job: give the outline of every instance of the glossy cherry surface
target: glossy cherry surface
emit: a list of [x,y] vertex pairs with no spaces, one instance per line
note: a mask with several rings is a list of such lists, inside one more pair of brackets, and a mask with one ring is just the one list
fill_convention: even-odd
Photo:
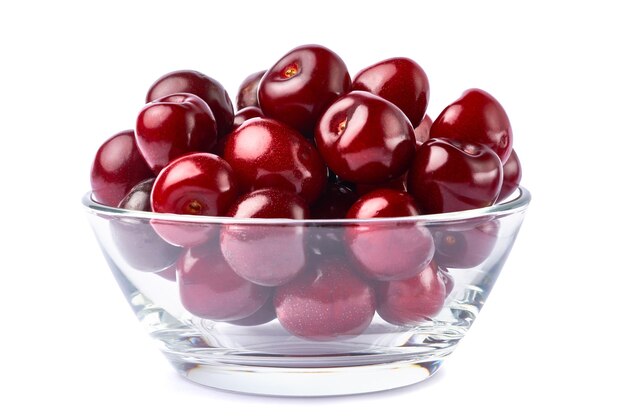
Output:
[[147,103],[168,95],[182,92],[195,94],[206,102],[210,108],[216,120],[218,137],[220,137],[230,132],[232,128],[234,111],[232,103],[228,94],[224,87],[216,80],[204,74],[197,71],[187,70],[182,70],[169,73],[158,79],[150,88],[147,94],[146,101]]
[[520,161],[514,149],[503,166],[503,181],[499,196],[498,197],[497,202],[501,202],[511,195],[516,190],[520,184],[522,175],[522,170]]
[[[306,265],[306,253],[303,226],[294,226],[263,224],[239,224],[235,222],[223,225],[221,233],[221,247],[224,257],[235,272],[249,281],[266,286],[277,286],[292,280]],[[233,218],[263,218],[304,219],[308,218],[308,207],[305,201],[294,193],[275,189],[260,189],[239,197],[226,215]]]
[[400,109],[386,100],[367,92],[353,91],[335,101],[320,118],[315,131],[315,142],[325,162],[341,179],[357,183],[381,183],[402,175],[408,168],[415,152],[415,134],[410,122]]
[[[225,214],[238,196],[238,189],[234,174],[228,163],[218,156],[208,153],[191,153],[178,158],[168,165],[156,178],[151,197],[151,204],[153,211],[157,212],[190,215],[198,215],[221,216]],[[205,242],[215,231],[214,226],[179,222],[170,222],[163,220],[153,220],[152,224],[157,232],[167,241],[176,245],[185,246],[194,246]]]
[[[432,237],[428,229],[413,222],[404,223],[395,222],[387,224],[375,224],[347,225],[345,233],[345,243],[357,267],[370,277],[379,280],[401,280],[413,277],[425,268],[432,259],[434,252],[434,246]],[[360,219],[413,216],[420,214],[413,199],[408,193],[387,189],[380,189],[362,196],[351,208],[346,215],[347,219]]]
[[404,326],[414,326],[431,318],[438,314],[443,307],[447,292],[445,283],[439,275],[437,266],[435,262],[431,262],[427,267],[414,277],[409,279],[374,283],[377,297],[377,312],[384,320],[392,324]]
[[117,206],[130,190],[139,182],[154,176],[150,168],[145,161],[136,145],[134,132],[130,129],[118,133],[106,140],[99,148],[95,155],[90,174],[92,193],[94,200],[107,206]]
[[403,57],[389,59],[379,62],[360,71],[354,77],[352,89],[357,90],[367,91],[388,100],[400,108],[409,119],[414,127],[418,126],[424,117],[428,102],[430,89],[427,76],[423,69],[413,60]]
[[239,109],[235,114],[233,124],[233,130],[239,128],[246,120],[251,119],[257,117],[265,117],[262,111],[259,107],[253,106],[250,106]]
[[317,45],[304,45],[294,49],[278,60],[266,73],[259,83],[258,90],[259,104],[266,116],[282,121],[307,136],[311,135],[317,120],[325,109],[338,97],[349,91],[351,86],[351,79],[346,66],[342,59],[335,53],[327,48]]
[[282,326],[290,333],[303,338],[315,340],[331,340],[337,338],[359,335],[370,323],[373,317],[376,305],[374,292],[372,288],[358,277],[343,260],[328,257],[321,260],[315,268],[308,269],[297,279],[276,289],[274,300],[277,316]]
[[430,138],[444,138],[461,142],[486,145],[494,151],[500,158],[505,163],[512,150],[513,138],[511,126],[508,116],[501,104],[490,94],[480,89],[469,89],[463,93],[460,98],[445,108],[433,122],[430,131]]
[[136,123],[136,141],[139,148],[146,161],[156,175],[171,161],[184,154],[191,152],[208,152],[215,146],[217,139],[216,123],[212,111],[206,103],[196,95],[185,93],[179,93],[162,97],[146,105],[139,113]]
[[419,147],[408,175],[408,190],[413,196],[421,212],[425,214],[430,214],[465,210],[489,206],[494,203],[500,191],[502,180],[502,165],[497,155],[490,149],[485,146],[477,145],[466,145],[461,147],[443,140],[431,139]]
[[258,96],[258,84],[266,71],[262,70],[251,74],[243,80],[238,89],[236,100],[236,106],[238,110],[251,106],[259,107]]
[[225,145],[224,158],[232,166],[243,192],[265,188],[275,188],[290,191],[299,195],[308,202],[313,202],[321,193],[325,186],[328,174],[327,170],[317,150],[303,137],[299,133],[280,122],[274,120],[261,118],[256,118],[246,121],[227,138]]
[[432,231],[436,248],[435,259],[440,266],[451,268],[472,268],[477,266],[487,259],[494,249],[498,240],[499,224],[498,220],[485,220],[480,222],[474,221],[460,223],[443,227],[434,227]]
[[271,294],[270,289],[257,285],[242,278],[235,273],[224,259],[217,244],[212,242],[206,245],[189,249],[182,255],[177,264],[177,272],[181,302],[185,308],[194,315],[203,318],[222,321],[230,321],[245,318],[255,313],[264,305]]

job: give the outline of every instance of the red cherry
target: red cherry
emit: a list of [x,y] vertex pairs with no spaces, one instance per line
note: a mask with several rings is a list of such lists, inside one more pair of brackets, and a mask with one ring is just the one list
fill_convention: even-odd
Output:
[[430,139],[419,147],[408,175],[408,191],[413,195],[421,212],[427,214],[458,211],[489,206],[494,203],[499,193],[502,182],[502,166],[499,158],[495,153],[485,146],[469,144],[461,145],[454,144],[438,139]]
[[431,119],[428,115],[425,115],[422,121],[415,129],[416,143],[418,147],[425,142],[430,138],[430,129],[433,123]]
[[186,70],[170,72],[158,79],[150,88],[147,94],[146,102],[151,102],[164,96],[179,93],[192,93],[203,99],[210,108],[216,121],[218,137],[222,137],[231,131],[232,127],[234,110],[230,99],[224,87],[217,81],[197,71]]
[[[221,249],[226,260],[236,273],[249,281],[266,286],[278,286],[291,280],[304,268],[306,261],[304,242],[304,228],[299,225],[290,226],[265,224],[239,224],[235,223],[223,225],[221,233]],[[238,199],[228,212],[228,216],[235,218],[265,218],[304,219],[308,217],[308,208],[305,200],[290,192],[273,189],[261,189],[249,193]]]
[[100,147],[97,152],[92,165],[90,177],[93,199],[98,202],[110,206],[117,206],[120,202],[135,185],[141,181],[154,176],[136,145],[134,131],[128,130],[118,133],[105,141]]
[[414,131],[409,121],[399,108],[386,100],[367,92],[353,91],[340,98],[329,107],[318,122],[315,133],[315,141],[323,158],[330,168],[342,179],[356,183],[381,183],[402,175],[408,168],[416,148]]
[[251,119],[257,117],[264,117],[262,110],[258,107],[253,106],[249,106],[241,109],[237,111],[234,117],[233,130],[239,128],[246,120]]
[[446,296],[446,285],[438,273],[436,262],[432,262],[415,277],[404,280],[374,282],[377,298],[377,312],[384,320],[392,324],[404,326],[413,326],[430,319],[437,315],[443,307]]
[[[425,268],[432,259],[434,252],[434,246],[432,237],[428,229],[413,222],[409,223],[394,222],[389,224],[372,224],[350,225],[346,227],[345,236],[345,241],[349,251],[353,258],[356,265],[366,274],[377,280],[401,280],[413,277]],[[352,219],[362,219],[391,217],[414,216],[419,214],[418,210],[412,197],[407,193],[386,189],[381,189],[369,193],[360,198],[348,211],[347,218]]]
[[429,83],[425,72],[416,62],[408,58],[401,57],[388,59],[375,64],[362,70],[354,77],[352,89],[366,91],[381,97],[393,103],[401,109],[409,119],[414,127],[418,126],[423,118],[427,107],[429,96]]
[[297,130],[307,137],[312,133],[316,122],[324,110],[338,97],[349,91],[351,86],[351,80],[346,66],[339,56],[327,48],[316,45],[305,45],[294,49],[284,56],[268,70],[261,80],[258,87],[258,97],[260,106],[266,116],[279,120]]
[[275,188],[294,192],[309,202],[313,202],[321,193],[325,186],[328,174],[325,166],[316,149],[301,135],[287,126],[275,120],[260,118],[255,118],[246,121],[235,131],[229,136],[225,144],[224,157],[232,167],[244,192],[265,188]]
[[362,333],[370,323],[375,311],[375,295],[371,287],[355,275],[349,268],[343,260],[330,258],[321,259],[319,264],[315,269],[306,270],[304,275],[275,290],[274,303],[278,319],[283,327],[292,334],[303,338],[315,340],[331,340],[336,338],[356,336]]
[[472,268],[477,266],[486,260],[492,252],[498,239],[499,223],[497,220],[486,220],[479,223],[475,220],[466,222],[453,224],[442,227],[436,227],[432,229],[433,236],[436,248],[435,259],[440,266],[450,268]]
[[311,218],[316,219],[340,219],[345,218],[348,211],[358,198],[358,196],[351,188],[344,184],[329,181],[321,196],[317,199],[311,207]]
[[221,321],[232,321],[248,317],[257,311],[264,305],[272,293],[269,289],[252,283],[238,276],[225,261],[216,242],[211,242],[206,245],[189,249],[182,255],[177,264],[177,272],[181,302],[187,311],[198,317]]
[[407,192],[407,175],[406,173],[398,177],[384,183],[376,184],[365,184],[361,183],[355,185],[356,189],[356,192],[359,197],[371,192],[381,189],[388,189],[403,192]]
[[[178,158],[165,167],[156,179],[151,196],[151,204],[154,212],[190,215],[197,215],[220,216],[225,215],[228,209],[238,196],[238,190],[233,171],[226,161],[215,155],[208,153],[191,153]],[[206,241],[216,231],[213,225],[177,222],[170,222],[163,220],[153,220],[152,224],[159,235],[172,244],[182,246],[196,246]]]
[[257,94],[258,90],[258,85],[261,79],[266,71],[259,71],[252,74],[245,78],[239,87],[236,100],[238,110],[248,107],[252,106],[259,107],[258,96]]
[[276,312],[274,306],[273,299],[273,295],[271,295],[262,307],[252,314],[251,315],[241,319],[232,321],[227,321],[231,324],[241,326],[255,326],[264,324],[270,322],[276,318]]
[[503,201],[513,193],[518,187],[521,181],[522,174],[521,163],[514,149],[503,166],[503,181],[499,196],[496,202],[500,202]]
[[137,144],[148,164],[156,175],[172,160],[184,154],[191,152],[208,152],[215,146],[217,138],[215,121],[211,110],[205,102],[197,96],[186,93],[181,93],[163,97],[147,104],[138,115],[136,127]]
[[491,95],[479,89],[471,89],[464,92],[460,98],[445,108],[433,123],[430,132],[430,138],[442,138],[459,141],[465,143],[481,144],[489,147],[499,156],[502,162],[506,162],[512,150],[512,131],[509,119],[502,105]]

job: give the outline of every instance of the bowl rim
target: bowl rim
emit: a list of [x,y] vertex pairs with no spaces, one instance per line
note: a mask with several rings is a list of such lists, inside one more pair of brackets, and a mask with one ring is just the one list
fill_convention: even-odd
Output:
[[308,219],[300,220],[281,218],[235,218],[223,216],[189,215],[150,212],[131,210],[104,205],[93,200],[91,190],[83,195],[82,202],[85,210],[89,213],[109,218],[142,219],[163,221],[167,223],[175,223],[179,222],[205,224],[248,224],[271,225],[298,225],[307,226],[338,225],[402,223],[407,222],[425,224],[433,224],[489,218],[497,218],[526,211],[531,199],[531,194],[526,188],[519,186],[515,192],[502,202],[487,207],[460,211],[434,214],[396,217],[361,219]]

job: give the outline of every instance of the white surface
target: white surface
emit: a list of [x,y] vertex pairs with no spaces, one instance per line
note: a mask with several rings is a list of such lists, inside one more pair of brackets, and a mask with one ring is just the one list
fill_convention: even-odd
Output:
[[[0,5],[0,115],[1,125],[0,200],[2,251],[0,382],[2,389],[0,416],[218,416],[367,416],[398,414],[409,416],[562,416],[572,413],[597,416],[617,416],[623,409],[624,343],[624,209],[619,199],[624,194],[625,80],[623,15],[612,2],[429,2],[428,6],[393,0],[373,2],[239,2],[5,2]],[[418,60],[431,78],[430,114],[434,116],[466,88],[481,87],[496,96],[506,108],[513,123],[515,145],[524,167],[524,183],[535,197],[508,264],[473,329],[435,377],[417,386],[373,395],[311,400],[244,396],[204,388],[180,379],[144,334],[120,294],[100,254],[79,203],[87,188],[92,157],[100,143],[117,131],[131,127],[149,85],[164,72],[184,68],[198,69],[221,81],[234,96],[240,81],[250,73],[266,67],[294,46],[312,42],[326,45],[342,56],[353,74],[365,65],[398,54]]]

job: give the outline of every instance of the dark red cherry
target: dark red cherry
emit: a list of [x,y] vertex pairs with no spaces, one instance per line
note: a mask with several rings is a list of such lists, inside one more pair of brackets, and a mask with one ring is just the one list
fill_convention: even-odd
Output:
[[430,319],[437,315],[443,307],[447,292],[445,283],[439,275],[437,266],[435,262],[431,262],[427,267],[414,277],[404,280],[374,282],[377,298],[377,312],[384,320],[392,324],[404,326],[413,326]]
[[477,266],[486,260],[493,251],[498,240],[499,224],[498,220],[486,220],[479,222],[475,220],[452,224],[440,227],[435,227],[431,229],[436,247],[435,259],[440,266],[450,268],[472,268]]
[[485,146],[470,144],[452,144],[447,141],[438,139],[430,139],[419,147],[408,175],[408,190],[414,197],[418,207],[422,213],[428,214],[458,211],[489,206],[494,203],[499,193],[502,182],[502,166],[499,158],[492,150]]
[[430,138],[443,138],[460,142],[486,145],[494,151],[500,158],[502,162],[506,162],[511,152],[513,137],[509,119],[502,105],[491,95],[481,89],[471,89],[464,92],[460,98],[445,108],[433,123],[430,132]]
[[262,110],[258,107],[253,106],[249,106],[241,109],[237,111],[234,117],[233,130],[239,128],[246,120],[251,119],[257,117],[264,117]]
[[274,307],[273,298],[273,292],[264,305],[251,315],[241,319],[232,321],[227,321],[231,324],[241,326],[255,326],[264,324],[270,322],[276,318],[276,312]]
[[225,89],[218,81],[199,72],[189,70],[173,71],[165,75],[158,79],[150,88],[147,94],[146,102],[151,102],[164,96],[177,93],[191,93],[196,95],[205,101],[211,109],[217,124],[217,129],[218,137],[222,137],[231,131],[232,127],[234,111],[232,103]]
[[408,58],[401,57],[384,60],[364,69],[354,76],[352,89],[366,91],[381,97],[393,103],[401,109],[409,119],[414,127],[418,126],[424,117],[429,97],[429,84],[427,76],[423,69],[414,61]]
[[259,107],[258,96],[257,94],[258,90],[258,84],[266,71],[259,71],[249,75],[243,80],[239,87],[236,100],[237,108],[239,110],[250,106]]
[[[218,156],[208,153],[191,153],[178,158],[165,167],[156,179],[151,196],[151,204],[154,212],[193,215],[224,216],[239,194],[234,174],[228,163]],[[156,231],[167,241],[175,245],[184,246],[195,246],[204,242],[216,231],[213,225],[175,221],[158,220],[154,219],[152,223]]]
[[499,196],[496,202],[501,202],[511,195],[518,187],[521,181],[522,173],[521,163],[514,149],[510,155],[503,167],[503,181]]
[[297,130],[307,137],[312,133],[318,119],[324,110],[338,97],[349,91],[351,86],[351,79],[346,66],[342,59],[335,53],[324,47],[316,45],[304,45],[294,49],[281,58],[265,73],[258,86],[258,94],[259,104],[266,116],[281,121]]
[[[300,225],[280,225],[268,223],[250,224],[243,223],[239,224],[235,221],[223,225],[221,233],[221,249],[226,260],[236,273],[249,281],[266,286],[277,286],[292,280],[306,265],[306,252],[304,242],[304,228]],[[305,201],[294,193],[276,189],[261,189],[249,193],[239,198],[229,210],[228,215],[233,218],[261,218],[304,219],[308,218],[308,207]]]
[[369,326],[375,311],[375,295],[371,287],[358,277],[343,260],[327,257],[320,260],[320,264],[308,270],[299,278],[277,288],[274,297],[274,303],[278,319],[283,327],[293,335],[312,340],[328,340],[359,335]]
[[243,191],[247,192],[253,190],[265,188],[275,188],[290,191],[299,195],[308,202],[313,202],[321,193],[325,186],[328,174],[326,167],[314,146],[297,132],[286,125],[274,120],[262,118],[255,118],[246,121],[228,137],[225,144],[224,157],[232,167]]
[[130,129],[118,133],[105,141],[100,147],[97,152],[92,165],[90,179],[93,199],[98,202],[110,206],[117,206],[132,188],[139,182],[154,176],[136,145],[134,132]]
[[359,197],[376,190],[381,189],[389,189],[398,191],[403,192],[407,191],[407,173],[383,183],[375,184],[365,184],[361,183],[355,185],[356,192]]
[[425,115],[421,123],[414,129],[416,138],[416,143],[418,147],[425,142],[430,138],[430,129],[432,125],[432,120],[429,115]]
[[415,152],[415,134],[410,122],[398,107],[386,100],[367,92],[353,91],[335,101],[320,118],[315,131],[315,141],[322,157],[332,171],[344,180],[356,183],[382,183],[402,175],[408,168]]
[[[345,233],[345,243],[356,265],[367,275],[378,280],[403,280],[413,277],[425,268],[432,259],[434,252],[434,246],[432,236],[427,228],[414,222],[390,222],[381,224],[372,224],[364,223],[357,225],[347,225]],[[361,219],[412,216],[420,214],[412,197],[406,193],[388,189],[380,189],[360,197],[347,213],[347,219]]]
[[[122,257],[129,266],[140,271],[149,272],[159,272],[166,269],[174,264],[180,253],[180,248],[166,243],[154,230],[148,220],[128,217],[121,217],[110,220],[110,228],[112,240]],[[150,195],[155,179],[148,179],[137,184],[119,204],[119,208],[138,211],[150,211]]]
[[224,259],[216,242],[212,241],[205,245],[188,249],[177,262],[177,272],[181,302],[187,311],[198,317],[221,321],[233,321],[248,317],[258,311],[266,302],[271,295],[271,289],[259,286],[242,278],[235,273]]
[[311,218],[316,219],[340,219],[345,218],[348,211],[358,198],[357,193],[351,188],[345,184],[329,181],[320,197],[315,201],[311,207]]
[[212,111],[206,103],[196,95],[185,93],[179,93],[159,98],[147,104],[138,115],[136,123],[136,142],[144,158],[155,174],[159,173],[169,162],[182,155],[191,152],[208,152],[215,146],[217,139],[216,125]]

